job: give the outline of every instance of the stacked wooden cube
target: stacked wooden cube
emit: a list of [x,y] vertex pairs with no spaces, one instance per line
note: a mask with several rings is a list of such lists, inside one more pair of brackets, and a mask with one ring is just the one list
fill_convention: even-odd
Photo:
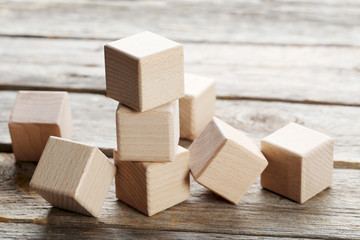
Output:
[[117,150],[114,151],[114,159],[117,170],[115,179],[116,185],[116,194],[117,198],[140,211],[150,216],[190,198],[189,171],[190,152],[179,145],[180,132],[179,121],[179,99],[184,96],[184,81],[183,48],[180,44],[150,32],[144,32],[112,42],[105,45],[106,92],[108,96],[120,102],[119,103],[116,113]]

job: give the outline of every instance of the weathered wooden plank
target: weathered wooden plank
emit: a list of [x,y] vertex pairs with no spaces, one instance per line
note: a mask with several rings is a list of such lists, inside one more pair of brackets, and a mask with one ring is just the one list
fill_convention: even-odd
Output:
[[[191,183],[191,199],[168,210],[149,218],[115,199],[114,184],[111,188],[100,216],[96,219],[51,207],[48,203],[34,192],[29,190],[28,184],[36,164],[23,162],[17,164],[17,174],[14,179],[0,184],[0,203],[1,223],[12,224],[23,227],[27,224],[36,224],[47,229],[48,234],[58,227],[57,234],[60,229],[81,228],[73,231],[85,231],[89,228],[110,233],[115,231],[114,229],[127,229],[127,231],[146,229],[160,231],[198,232],[216,234],[236,234],[255,236],[261,236],[305,238],[323,238],[360,239],[360,211],[358,207],[360,203],[359,195],[360,191],[359,182],[360,170],[336,169],[334,173],[334,182],[331,188],[324,191],[304,204],[299,204],[281,197],[268,191],[260,189],[259,180],[253,185],[238,205],[230,204],[193,181]],[[93,233],[89,229],[89,234]]]
[[174,39],[182,41],[229,42],[234,43],[285,44],[359,45],[360,19],[360,6],[358,1],[323,0],[319,1],[229,1],[225,3],[216,0],[208,1],[172,1],[168,2],[150,1],[109,1],[103,2],[91,1],[15,1],[3,0],[1,4],[0,19],[2,26],[0,34],[4,35],[57,37],[80,38],[101,38],[114,39],[147,29]]
[[360,107],[355,107],[333,106],[300,104],[295,104],[272,102],[250,101],[219,101],[218,99],[217,104],[216,115],[223,119],[233,126],[244,131],[251,137],[258,141],[281,127],[291,122],[296,122],[310,128],[335,138],[335,154],[334,158],[336,167],[347,167],[351,166],[355,168],[360,168],[360,133],[360,125],[353,119],[359,119],[360,115]]
[[16,168],[15,167],[15,159],[13,155],[11,154],[1,154],[0,157],[0,183],[4,181],[6,181],[12,178],[15,173]]
[[[220,98],[267,99],[280,101],[311,102],[345,105],[360,105],[360,84],[358,80],[360,76],[360,48],[332,47],[300,47],[290,46],[284,47],[272,46],[235,45],[221,44],[185,44],[185,70],[207,76],[217,80],[217,94]],[[103,41],[20,38],[0,38],[0,54],[2,61],[0,68],[0,89],[26,89],[30,88],[47,89],[61,89],[75,91],[104,93],[105,86],[103,46],[107,41]]]
[[[72,224],[47,224],[43,225],[35,221],[35,224],[7,223],[0,223],[0,236],[2,240],[9,239],[86,239],[211,239],[260,239],[273,239],[276,237],[238,235],[224,234],[213,234],[193,232],[168,231],[164,231],[148,229],[139,229],[119,227],[103,226],[100,224],[92,223],[80,224],[75,226]],[[289,240],[294,238],[285,238]]]
[[[354,119],[360,119],[360,107],[331,106],[300,104],[254,101],[244,101],[240,100],[234,101],[218,100],[216,105],[216,115],[233,126],[244,131],[258,143],[260,139],[290,122],[294,121],[324,133],[335,138],[335,159],[337,167],[343,167],[360,168],[360,135],[357,130],[358,126]],[[112,149],[116,147],[115,114],[117,102],[104,96],[95,94],[89,94],[71,93],[70,97],[73,116],[74,132],[73,139],[82,142],[100,147],[108,156],[112,156]],[[10,91],[0,91],[0,102],[3,103],[0,107],[0,149],[9,148],[11,142],[8,130],[7,124],[16,95],[16,92]],[[186,147],[189,145],[189,141],[184,141],[180,144]]]

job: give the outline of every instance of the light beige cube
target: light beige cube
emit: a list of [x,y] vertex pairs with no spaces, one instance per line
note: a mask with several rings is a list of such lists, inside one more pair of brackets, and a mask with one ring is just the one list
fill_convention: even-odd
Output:
[[192,144],[189,149],[190,151],[190,167],[192,175],[197,182],[236,205],[241,198],[255,181],[267,165],[267,161],[254,142],[249,138],[238,130],[217,118],[214,117],[205,128],[200,135]]
[[104,49],[105,53],[106,87],[106,95],[135,110],[142,112],[175,100],[184,96],[184,77],[183,48],[180,44],[150,32],[143,32],[106,44]]
[[30,183],[30,187],[36,191],[40,195],[53,206],[83,214],[98,217],[104,202],[104,201],[116,172],[116,168],[98,148],[67,140],[55,137],[50,137],[35,171]]
[[298,202],[303,203],[331,185],[332,181],[333,167],[333,158],[334,142],[332,138],[295,123],[291,123],[280,129],[263,139],[261,143],[261,150],[268,160],[269,164],[261,176],[261,183],[263,187],[288,198]]
[[178,146],[179,138],[179,104],[177,100],[142,113],[135,111],[121,104],[119,104],[116,114],[117,142],[118,156],[118,160],[129,161],[149,161],[164,162],[173,160]]
[[70,139],[72,135],[72,121],[69,97],[67,92],[26,91],[20,91],[17,96],[8,125],[12,141],[12,147],[16,160],[25,161],[38,161],[42,153],[47,141],[50,136],[56,136]]
[[116,150],[114,153],[114,160],[117,167],[116,180],[116,197],[122,201],[143,213],[149,216],[151,216],[186,200],[190,198],[189,165],[190,156],[189,151],[179,146],[175,158],[173,162],[163,163],[154,163],[118,161]]
[[215,113],[215,104],[216,98],[215,85],[215,81],[209,78],[204,77],[197,75],[185,73],[185,96],[181,98],[179,103],[180,107],[180,137],[185,138],[190,140],[194,140],[201,132],[213,117]]

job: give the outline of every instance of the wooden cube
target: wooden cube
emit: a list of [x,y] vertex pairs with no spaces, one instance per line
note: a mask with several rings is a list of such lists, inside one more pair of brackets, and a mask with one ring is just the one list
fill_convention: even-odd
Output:
[[288,198],[298,202],[303,203],[331,185],[332,181],[333,167],[333,158],[334,142],[332,138],[295,123],[291,123],[280,129],[263,139],[261,143],[261,150],[268,160],[269,164],[261,176],[261,183],[263,187]]
[[165,163],[135,162],[120,161],[118,160],[116,151],[114,151],[114,159],[117,169],[115,180],[116,186],[116,197],[122,201],[149,216],[151,216],[186,200],[190,198],[189,165],[190,156],[189,151],[179,146],[178,147],[174,162]]
[[267,165],[267,161],[254,142],[244,134],[219,119],[214,117],[205,128],[199,136],[195,140],[190,147],[190,167],[192,175],[197,182],[236,205],[241,198],[255,181]]
[[30,187],[34,190],[53,206],[92,216],[98,216],[103,205],[104,201],[116,172],[116,168],[98,148],[55,137],[50,137],[35,171],[30,183]]
[[55,136],[67,138],[71,138],[72,134],[72,122],[69,97],[68,92],[25,91],[20,91],[17,96],[8,125],[12,141],[12,147],[16,159],[22,161],[38,161],[43,151],[47,141],[50,136]]
[[106,95],[136,110],[142,112],[156,107],[180,98],[184,96],[184,79],[183,48],[180,44],[150,32],[144,32],[106,44],[104,48],[105,54],[106,84]]
[[215,114],[215,102],[216,98],[215,87],[215,81],[211,79],[204,77],[192,74],[185,74],[185,96],[179,100],[180,110],[180,137],[185,138],[190,140],[194,140],[201,132],[206,126]]
[[116,114],[117,140],[118,158],[119,160],[128,161],[154,161],[158,162],[173,161],[179,141],[179,104],[177,100],[142,113],[137,112],[123,105],[119,104]]

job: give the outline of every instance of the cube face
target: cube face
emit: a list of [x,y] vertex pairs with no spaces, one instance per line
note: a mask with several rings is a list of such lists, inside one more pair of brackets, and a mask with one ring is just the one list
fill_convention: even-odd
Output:
[[173,161],[179,139],[179,110],[178,101],[174,101],[143,113],[136,112],[122,105],[119,105],[116,115],[117,133],[117,137],[118,159],[126,161]]
[[333,165],[333,139],[329,137],[297,124],[292,123],[275,132],[262,140],[261,146],[262,151],[268,160],[269,165],[262,174],[261,179],[261,183],[263,187],[288,198],[298,202],[303,203],[323,190],[331,185],[332,181]]
[[235,204],[239,202],[242,197],[255,181],[260,174],[266,167],[266,162],[254,154],[252,154],[246,149],[240,146],[235,142],[231,140],[227,140],[216,155],[211,159],[206,168],[197,179],[198,182],[229,201]]
[[185,149],[179,146],[174,162],[164,163],[152,163],[134,162],[118,161],[116,150],[114,153],[114,158],[117,166],[116,181],[116,197],[129,205],[149,216],[153,215],[190,198],[189,165],[189,152]]
[[105,60],[106,87],[106,95],[138,111],[140,110],[141,106],[140,94],[139,69],[139,60],[130,57],[124,53],[115,50],[106,46],[104,47]]
[[54,206],[88,215],[98,216],[105,198],[107,192],[115,175],[115,166],[95,147],[88,146],[67,140],[54,137],[50,137],[35,171],[30,183],[30,187],[37,191],[44,199]]
[[227,138],[223,134],[219,127],[215,118],[213,118],[205,128],[202,132],[198,138],[196,138],[189,148],[191,157],[190,166],[191,172],[195,179],[196,179],[200,176],[202,172],[206,167],[209,162],[218,151],[225,142]]
[[182,97],[184,93],[183,49],[181,45],[170,40],[149,32],[144,32],[132,36],[109,43],[105,45],[106,91],[108,96],[137,111],[143,112]]
[[19,91],[13,109],[10,120],[11,122],[22,123],[30,123],[49,124],[53,124],[58,123],[61,117],[64,113],[62,112],[63,108],[69,100],[68,92],[58,92],[36,91]]
[[204,77],[192,74],[185,74],[185,96],[180,99],[180,137],[188,139],[193,140],[199,135],[215,114],[215,102],[216,98],[215,87],[215,82],[211,79]]
[[277,147],[266,142],[261,142],[261,149],[269,163],[269,164],[261,176],[261,184],[263,187],[281,195],[285,196],[296,201],[301,202],[301,191],[302,157],[284,149],[279,149],[276,151],[272,150]]
[[9,122],[9,129],[12,141],[13,151],[17,160],[24,161],[38,161],[41,155],[47,141],[50,136],[56,136],[60,137],[71,138],[72,132],[72,123],[69,96],[66,92],[54,92],[32,91],[20,91],[17,96]]
[[12,146],[13,150],[16,160],[21,161],[37,161],[39,160],[47,142],[50,136],[61,136],[60,129],[58,125],[54,124],[47,124],[15,123],[9,123],[9,129],[12,141]]
[[191,171],[196,181],[231,202],[237,204],[241,198],[251,185],[265,168],[267,165],[267,161],[255,144],[248,137],[224,122],[214,117],[210,123],[206,127],[200,135],[189,148],[191,153],[190,164]]
[[301,198],[301,202],[304,202],[330,186],[332,184],[333,168],[333,160],[334,144],[332,138],[311,150],[309,153],[304,156],[302,164],[302,169]]

